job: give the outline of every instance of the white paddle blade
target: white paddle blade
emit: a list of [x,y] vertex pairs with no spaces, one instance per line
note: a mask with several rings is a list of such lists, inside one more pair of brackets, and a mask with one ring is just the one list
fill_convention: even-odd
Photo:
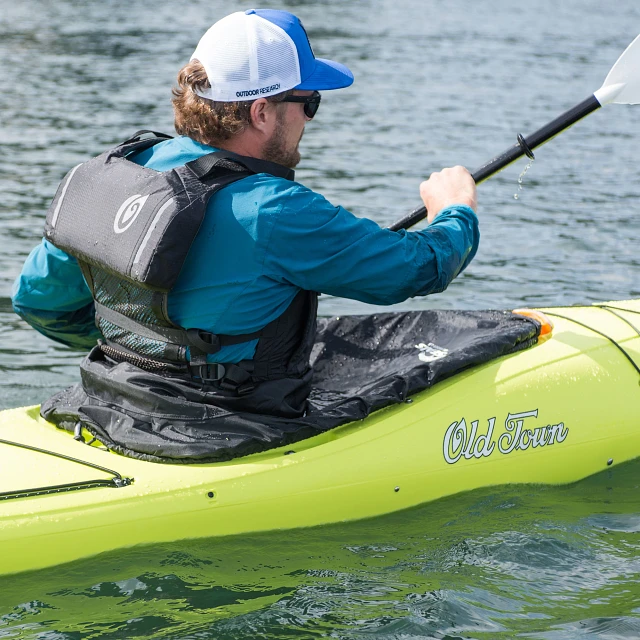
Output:
[[640,104],[640,36],[639,34],[620,56],[608,74],[601,88],[594,94],[602,106],[607,103],[628,104]]

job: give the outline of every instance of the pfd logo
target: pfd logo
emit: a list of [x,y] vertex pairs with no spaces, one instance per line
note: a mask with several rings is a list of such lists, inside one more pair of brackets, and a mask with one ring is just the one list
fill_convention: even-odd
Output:
[[137,194],[127,199],[120,207],[116,215],[113,226],[114,231],[116,234],[120,234],[127,230],[133,223],[136,219],[149,196]]

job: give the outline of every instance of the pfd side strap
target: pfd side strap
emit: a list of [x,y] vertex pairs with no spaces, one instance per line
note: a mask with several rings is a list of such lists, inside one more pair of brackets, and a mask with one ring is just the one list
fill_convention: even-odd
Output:
[[101,318],[127,331],[153,340],[194,347],[207,354],[215,354],[223,347],[251,341],[263,337],[268,337],[264,329],[249,334],[233,335],[219,335],[199,329],[184,329],[164,327],[137,322],[126,316],[95,301],[96,316]]

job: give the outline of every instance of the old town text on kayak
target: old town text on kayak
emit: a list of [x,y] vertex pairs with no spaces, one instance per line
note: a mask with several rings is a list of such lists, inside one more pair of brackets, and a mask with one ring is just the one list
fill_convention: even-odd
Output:
[[565,441],[568,435],[569,429],[565,427],[563,422],[536,427],[530,419],[538,417],[538,409],[519,413],[509,413],[505,421],[505,432],[495,439],[493,434],[496,421],[496,417],[489,418],[486,433],[478,433],[479,421],[475,420],[471,422],[469,428],[464,418],[451,424],[444,435],[443,448],[444,457],[448,464],[453,464],[462,458],[469,459],[487,457],[491,455],[497,447],[498,451],[503,454],[508,454],[514,451],[553,445]]

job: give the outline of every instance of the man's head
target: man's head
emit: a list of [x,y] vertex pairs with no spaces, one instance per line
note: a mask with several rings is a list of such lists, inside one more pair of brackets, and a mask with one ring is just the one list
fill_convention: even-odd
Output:
[[273,10],[250,10],[229,15],[213,25],[201,39],[190,61],[178,74],[178,87],[173,90],[176,132],[207,144],[266,159],[288,166],[295,166],[300,158],[298,147],[306,122],[314,115],[319,103],[319,91],[341,88],[353,83],[353,75],[345,66],[332,61],[315,58],[304,29],[298,18],[291,13]]

